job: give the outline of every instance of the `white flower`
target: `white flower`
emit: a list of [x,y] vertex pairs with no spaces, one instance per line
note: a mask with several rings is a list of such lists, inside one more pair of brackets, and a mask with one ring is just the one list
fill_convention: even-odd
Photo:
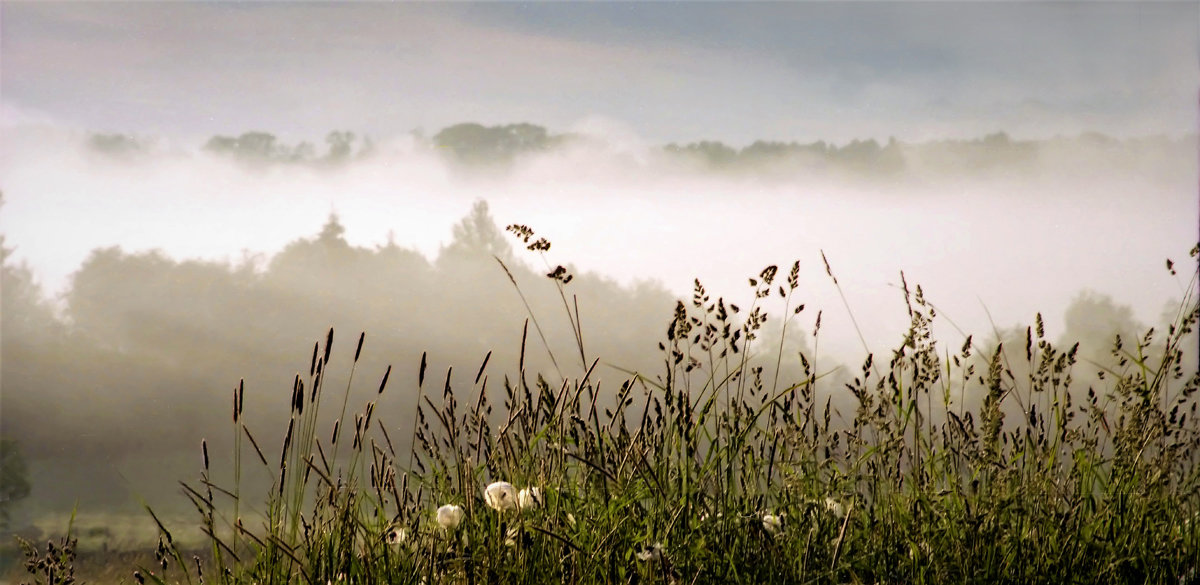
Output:
[[636,556],[639,561],[648,562],[657,562],[661,560],[663,555],[663,545],[657,542],[652,545],[636,553]]
[[782,521],[781,516],[767,513],[763,515],[762,520],[763,529],[768,533],[772,535],[777,535],[781,534],[782,528]]
[[543,501],[541,489],[537,487],[528,487],[521,490],[518,495],[518,501],[520,509],[527,509],[540,507]]
[[512,509],[516,509],[519,505],[517,491],[510,483],[502,481],[498,481],[487,486],[484,491],[484,498],[487,505],[492,508],[501,512]]
[[506,537],[504,542],[505,546],[512,547],[516,546],[517,539],[520,533],[518,528],[515,526],[506,529]]
[[407,530],[401,527],[394,527],[386,533],[386,540],[388,544],[395,545],[401,544],[406,542],[408,537]]
[[449,530],[454,530],[459,526],[464,516],[464,511],[460,506],[449,504],[438,507],[436,519],[439,525],[443,528]]
[[576,525],[576,520],[573,514],[571,513],[567,513],[566,518],[571,527],[575,527]]
[[927,542],[922,542],[919,544],[913,543],[909,543],[908,555],[910,559],[917,559],[919,553],[927,557],[931,554],[931,548]]
[[842,504],[831,497],[827,497],[824,503],[826,510],[830,512],[839,518],[843,518],[845,515],[845,510]]

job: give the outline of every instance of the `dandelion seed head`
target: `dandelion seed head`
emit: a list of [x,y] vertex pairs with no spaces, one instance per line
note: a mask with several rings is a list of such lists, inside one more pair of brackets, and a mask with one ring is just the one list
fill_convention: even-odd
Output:
[[781,515],[767,514],[763,514],[762,521],[763,529],[769,534],[776,536],[782,534],[782,520]]
[[845,508],[841,503],[831,497],[827,497],[824,503],[826,510],[839,518],[843,518],[845,515]]
[[517,491],[509,482],[499,481],[489,484],[484,491],[484,498],[487,505],[495,510],[502,512],[518,508],[519,504]]
[[657,542],[652,545],[644,548],[635,554],[638,560],[644,562],[656,562],[661,561],[663,554],[663,547],[661,543]]
[[459,505],[448,504],[440,507],[437,511],[436,520],[441,527],[447,530],[454,530],[459,526],[464,516],[464,511]]
[[407,542],[408,537],[407,530],[401,527],[397,527],[388,531],[386,538],[387,543],[393,545],[401,544]]

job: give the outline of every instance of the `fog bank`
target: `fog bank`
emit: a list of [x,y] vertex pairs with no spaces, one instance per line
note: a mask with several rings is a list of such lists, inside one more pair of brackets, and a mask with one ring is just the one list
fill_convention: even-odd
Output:
[[432,259],[450,239],[450,228],[479,199],[487,200],[499,226],[523,222],[555,242],[549,258],[628,283],[655,280],[677,295],[688,296],[697,277],[715,294],[733,298],[751,293],[745,281],[767,265],[801,260],[805,301],[825,309],[829,348],[843,354],[862,352],[819,254],[823,249],[872,350],[892,343],[906,325],[898,289],[900,270],[965,331],[990,331],[988,313],[998,326],[1028,321],[1036,310],[1056,316],[1081,289],[1094,289],[1133,307],[1137,318],[1150,323],[1180,290],[1161,267],[1165,257],[1180,259],[1197,238],[1195,139],[1130,141],[1068,140],[1016,144],[1029,151],[1016,161],[1003,157],[1019,148],[982,149],[976,157],[948,156],[954,146],[902,145],[903,171],[880,174],[879,156],[860,165],[830,168],[795,157],[732,168],[715,168],[701,151],[671,155],[618,123],[590,118],[567,130],[579,139],[551,149],[521,154],[494,168],[465,168],[444,150],[412,136],[375,142],[369,154],[333,168],[310,165],[247,165],[203,149],[158,141],[134,156],[112,156],[89,148],[85,135],[33,125],[13,129],[0,154],[0,182],[7,200],[0,221],[16,259],[26,261],[47,291],[62,293],[88,252],[99,247],[162,251],[170,257],[260,262],[299,236],[316,233],[332,211],[338,213],[351,246],[376,246],[391,242]]

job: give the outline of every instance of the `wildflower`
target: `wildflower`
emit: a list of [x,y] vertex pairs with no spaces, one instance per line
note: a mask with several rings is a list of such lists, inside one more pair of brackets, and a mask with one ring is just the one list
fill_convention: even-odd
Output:
[[926,542],[916,543],[910,542],[909,545],[908,555],[911,560],[919,560],[919,558],[928,558],[931,554],[931,546]]
[[663,547],[661,543],[657,542],[652,545],[643,549],[635,554],[639,561],[648,562],[658,562],[662,560],[663,552]]
[[484,491],[484,498],[487,505],[496,510],[502,512],[511,509],[515,509],[519,506],[517,491],[510,483],[502,481],[498,481],[487,486]]
[[845,509],[843,505],[831,497],[827,497],[824,502],[826,510],[830,512],[838,518],[843,518],[845,515]]
[[406,542],[408,537],[407,530],[401,527],[394,527],[386,533],[386,542],[391,545],[398,545]]
[[436,519],[439,525],[443,528],[449,530],[454,530],[459,526],[464,516],[464,511],[460,506],[449,504],[438,507]]
[[1178,583],[1181,585],[1188,585],[1200,581],[1200,573],[1198,570],[1197,566],[1193,566],[1178,578]]
[[763,529],[769,534],[776,536],[781,534],[782,530],[782,520],[781,515],[768,514],[763,514],[762,521]]
[[517,539],[520,533],[518,527],[512,526],[507,529],[504,544],[509,547],[515,547]]
[[541,488],[535,487],[528,487],[521,490],[518,494],[518,502],[520,509],[526,509],[540,507],[543,501]]
[[571,527],[576,527],[576,520],[573,514],[571,513],[567,513],[566,518]]

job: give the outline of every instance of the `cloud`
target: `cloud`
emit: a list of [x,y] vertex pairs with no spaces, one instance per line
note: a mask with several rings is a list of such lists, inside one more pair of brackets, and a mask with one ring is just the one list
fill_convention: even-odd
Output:
[[[288,137],[318,138],[333,127],[385,135],[473,120],[489,124],[534,121],[560,127],[592,114],[625,120],[659,143],[714,138],[740,143],[763,137],[804,140],[921,135],[983,124],[1032,135],[1089,130],[1140,135],[1193,126],[1197,63],[1196,6],[1191,4],[797,4],[729,5],[472,5],[156,4],[14,5],[5,9],[4,97],[90,128],[195,135],[260,128]],[[1030,99],[1057,109],[1050,128],[1042,118],[1024,120],[1010,105]]]

